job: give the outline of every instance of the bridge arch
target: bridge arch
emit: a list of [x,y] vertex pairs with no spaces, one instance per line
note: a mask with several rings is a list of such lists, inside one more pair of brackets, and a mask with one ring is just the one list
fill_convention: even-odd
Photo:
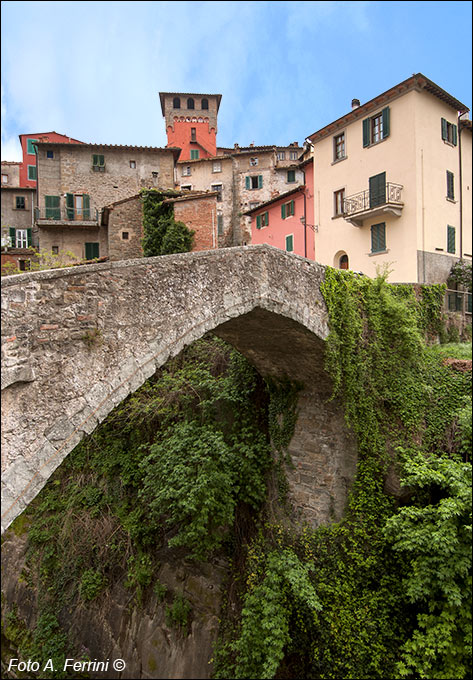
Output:
[[249,358],[263,376],[286,376],[304,383],[297,429],[290,446],[295,466],[289,473],[291,494],[304,519],[316,524],[341,515],[356,465],[356,449],[338,404],[327,401],[331,384],[323,368],[323,346],[328,333],[327,311],[320,290],[325,268],[303,258],[263,245],[99,264],[6,277],[2,282],[2,526],[6,528],[37,494],[66,455],[120,403],[170,358],[210,330],[229,342]]

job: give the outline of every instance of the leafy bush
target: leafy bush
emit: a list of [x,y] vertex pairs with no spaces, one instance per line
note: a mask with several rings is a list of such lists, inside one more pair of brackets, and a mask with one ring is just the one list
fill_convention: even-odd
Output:
[[82,575],[79,588],[79,594],[82,600],[87,601],[95,599],[102,589],[104,585],[104,577],[102,573],[98,571],[94,571],[93,569],[87,569]]

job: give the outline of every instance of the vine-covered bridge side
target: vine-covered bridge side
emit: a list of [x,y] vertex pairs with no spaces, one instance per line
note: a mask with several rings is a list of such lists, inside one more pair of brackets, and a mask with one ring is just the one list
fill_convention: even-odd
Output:
[[319,288],[325,274],[323,266],[267,246],[248,246],[228,249],[82,266],[73,268],[22,274],[2,279],[2,528],[6,528],[37,494],[66,455],[120,403],[171,357],[177,355],[183,348],[211,330],[228,341],[249,358],[263,376],[286,377],[304,383],[299,402],[299,419],[289,448],[294,464],[288,471],[291,497],[305,519],[316,524],[341,516],[356,464],[356,447],[345,426],[342,410],[335,402],[329,402],[330,382],[323,368],[323,345],[328,334],[327,311]]

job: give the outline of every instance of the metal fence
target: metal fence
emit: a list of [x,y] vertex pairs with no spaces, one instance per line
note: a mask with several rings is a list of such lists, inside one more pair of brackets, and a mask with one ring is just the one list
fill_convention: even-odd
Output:
[[465,314],[472,314],[472,293],[465,291],[459,291],[447,289],[445,295],[444,310],[450,312],[459,312]]

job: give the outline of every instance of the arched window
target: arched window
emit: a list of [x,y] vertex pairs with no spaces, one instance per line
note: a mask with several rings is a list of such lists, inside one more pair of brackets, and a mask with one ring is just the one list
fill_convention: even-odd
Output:
[[180,109],[181,105],[180,102],[180,98],[178,97],[174,97],[173,102],[173,108],[176,109]]
[[193,109],[195,108],[194,99],[192,98],[188,98],[187,101],[187,109]]
[[208,110],[209,108],[209,104],[208,99],[204,98],[201,102],[201,106],[202,110]]
[[339,268],[347,270],[349,267],[349,262],[348,255],[344,254],[339,258]]

